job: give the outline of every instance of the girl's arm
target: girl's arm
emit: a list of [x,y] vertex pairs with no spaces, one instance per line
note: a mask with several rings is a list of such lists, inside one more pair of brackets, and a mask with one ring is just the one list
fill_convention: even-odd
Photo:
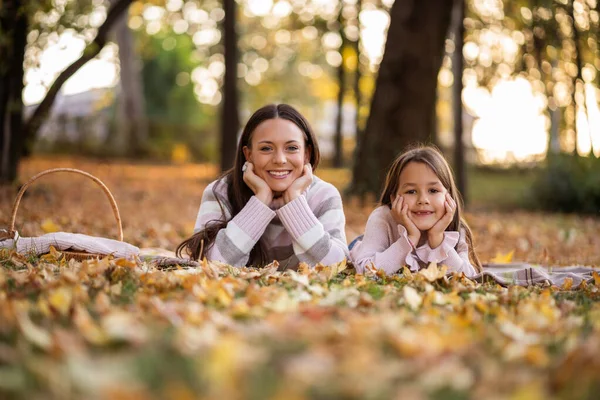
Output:
[[319,182],[319,187],[312,187],[311,202],[315,205],[311,208],[305,194],[301,195],[280,208],[276,212],[282,224],[291,237],[294,253],[299,260],[313,266],[319,263],[329,265],[343,261],[349,257],[345,234],[345,216],[343,210],[341,197],[338,191],[332,185]]
[[421,260],[426,263],[436,262],[440,265],[444,265],[448,266],[448,272],[463,272],[467,277],[471,277],[477,274],[476,270],[470,262],[469,257],[469,249],[464,236],[464,232],[449,231],[445,231],[442,243],[437,247],[432,250],[428,243],[423,245],[416,250],[417,257]]
[[[377,269],[382,269],[388,275],[395,273],[400,270],[403,266],[408,265],[412,271],[419,268],[418,262],[413,253],[413,248],[408,238],[406,229],[401,225],[396,224],[385,208],[380,207],[372,212],[367,222],[363,240],[352,249],[351,254],[357,273],[364,273],[366,265],[372,264]],[[393,238],[400,236],[397,240],[393,241]],[[397,229],[397,234],[391,231]]]
[[[251,250],[262,236],[267,226],[275,216],[275,212],[255,197],[252,196],[244,208],[219,231],[212,246],[206,254],[206,259],[218,261],[234,266],[241,267],[247,264]],[[194,233],[204,229],[210,221],[230,219],[229,212],[227,208],[228,204],[225,200],[226,186],[221,183],[218,189],[225,188],[221,194],[217,189],[217,193],[225,210],[225,215],[223,214],[212,189],[213,183],[205,189],[196,222]]]

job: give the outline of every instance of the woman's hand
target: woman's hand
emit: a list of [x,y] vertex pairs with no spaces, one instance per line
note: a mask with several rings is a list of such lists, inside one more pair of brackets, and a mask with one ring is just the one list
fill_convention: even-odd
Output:
[[445,208],[445,213],[428,232],[428,238],[429,246],[433,249],[437,247],[442,243],[444,236],[444,232],[448,227],[453,220],[456,209],[457,204],[452,198],[449,193],[446,193],[446,199],[444,204]]
[[285,204],[289,203],[301,195],[304,191],[308,189],[313,180],[312,167],[310,163],[304,164],[302,175],[295,180],[288,188],[283,195],[283,200]]
[[247,162],[244,164],[246,168],[243,173],[243,180],[253,192],[258,199],[269,207],[273,199],[273,193],[271,189],[268,185],[264,180],[254,173],[254,167],[251,162]]
[[397,196],[392,200],[391,211],[392,215],[396,223],[403,226],[407,231],[408,238],[414,248],[417,246],[421,237],[421,233],[412,220],[409,215],[408,206],[409,205],[404,202],[404,198],[401,196]]

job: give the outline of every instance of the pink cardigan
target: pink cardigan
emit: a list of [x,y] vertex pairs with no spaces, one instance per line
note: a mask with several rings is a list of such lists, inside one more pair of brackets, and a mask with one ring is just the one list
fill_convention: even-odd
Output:
[[395,222],[388,206],[380,206],[373,211],[369,217],[363,239],[354,246],[349,253],[358,273],[364,273],[365,267],[369,264],[373,264],[375,268],[384,270],[387,275],[398,272],[406,264],[412,271],[416,271],[432,262],[448,266],[448,272],[462,272],[469,277],[473,276],[477,273],[475,268],[470,264],[468,253],[468,246],[465,240],[464,232],[445,231],[443,242],[436,248],[432,250],[427,242],[415,250],[409,241],[406,229]]

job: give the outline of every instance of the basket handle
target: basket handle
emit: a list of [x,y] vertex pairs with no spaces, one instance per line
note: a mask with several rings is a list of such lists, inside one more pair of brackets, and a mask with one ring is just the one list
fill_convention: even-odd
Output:
[[8,234],[11,238],[14,237],[15,231],[15,223],[17,211],[22,197],[29,185],[39,178],[45,175],[56,172],[67,172],[80,174],[89,178],[99,185],[106,195],[110,203],[115,218],[117,223],[118,231],[118,240],[123,242],[123,234],[121,218],[116,202],[112,194],[106,185],[98,178],[84,171],[71,168],[57,168],[45,170],[39,173],[30,178],[21,188],[16,197],[12,212],[11,220],[9,225]]

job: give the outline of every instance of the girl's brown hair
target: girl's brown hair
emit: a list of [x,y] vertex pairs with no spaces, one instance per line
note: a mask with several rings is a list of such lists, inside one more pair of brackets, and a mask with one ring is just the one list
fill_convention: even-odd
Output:
[[[243,180],[242,167],[246,160],[243,151],[244,146],[251,147],[252,134],[261,123],[267,120],[281,118],[293,123],[305,134],[305,147],[309,150],[311,167],[315,171],[320,160],[320,153],[316,137],[308,121],[292,106],[285,104],[271,104],[258,109],[248,120],[243,130],[238,146],[234,166],[219,177],[212,190],[215,197],[221,209],[222,219],[209,221],[203,229],[182,242],[176,249],[177,256],[181,257],[184,250],[191,259],[196,260],[203,258],[214,244],[218,232],[226,227],[228,222],[225,218],[225,206],[228,206],[228,213],[232,218],[239,213],[254,194]],[[250,252],[249,265],[265,265],[268,261],[266,257],[265,246],[261,238]],[[217,193],[217,186],[223,184],[227,185],[227,196],[225,204]]]
[[408,149],[396,158],[392,164],[386,176],[383,192],[379,201],[380,205],[385,205],[391,208],[392,200],[392,196],[396,195],[398,191],[400,174],[406,165],[411,162],[420,162],[430,167],[440,180],[442,184],[448,191],[457,204],[456,212],[452,221],[446,230],[449,231],[459,231],[464,228],[466,242],[469,248],[469,256],[478,271],[481,272],[482,268],[481,262],[474,250],[472,231],[462,216],[463,201],[461,196],[456,187],[453,174],[450,166],[440,151],[436,147],[429,145],[425,146],[419,145]]

